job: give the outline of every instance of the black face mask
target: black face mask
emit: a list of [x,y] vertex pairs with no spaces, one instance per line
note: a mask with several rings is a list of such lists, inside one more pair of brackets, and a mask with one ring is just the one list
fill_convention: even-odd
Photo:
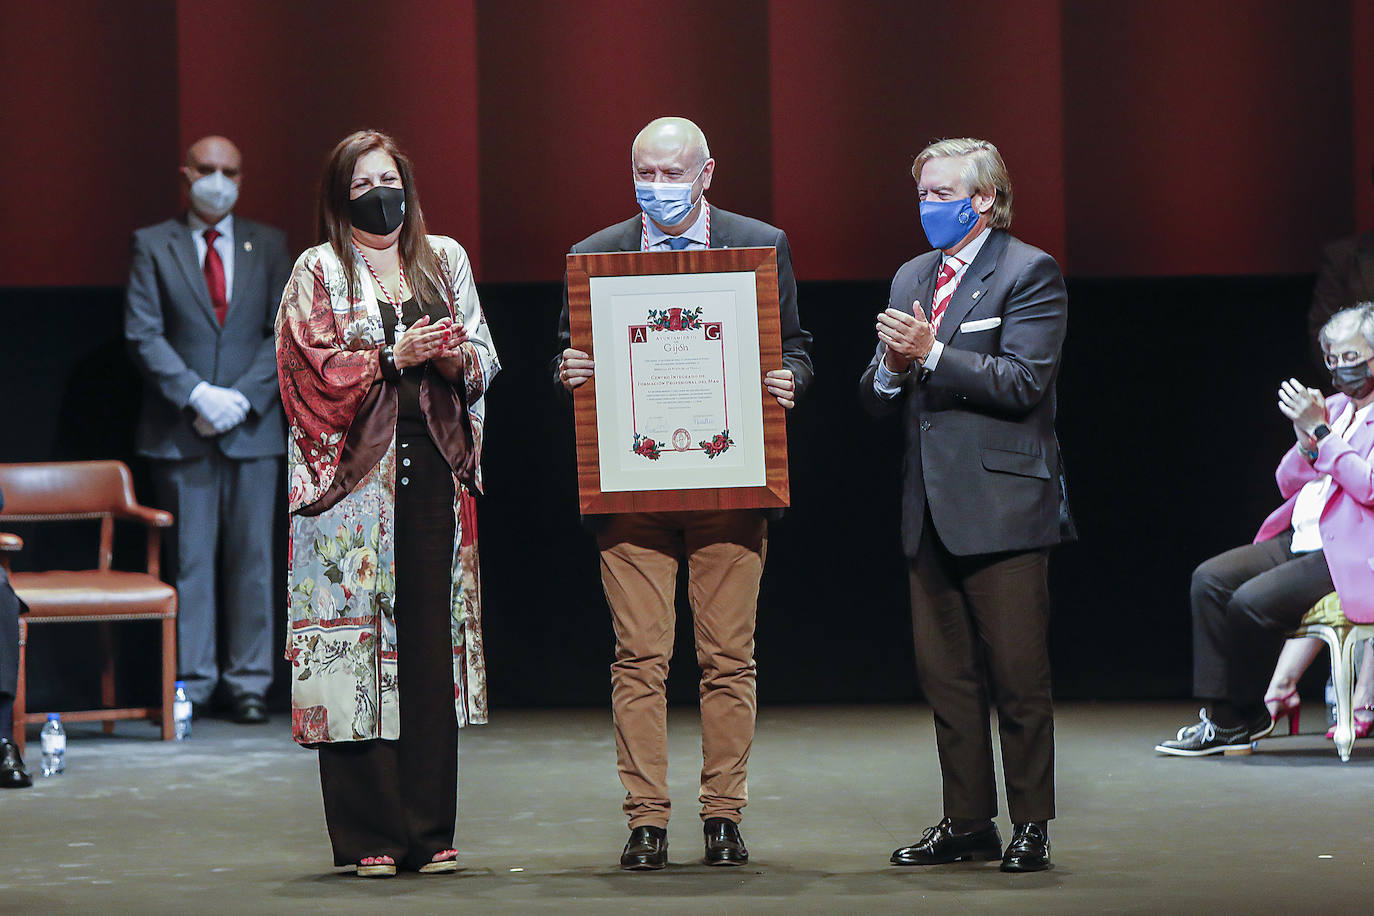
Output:
[[1331,375],[1333,384],[1339,391],[1356,400],[1363,398],[1374,391],[1374,378],[1371,373],[1368,361],[1352,366],[1342,366],[1331,369]]
[[405,213],[405,193],[403,189],[377,186],[359,197],[349,201],[349,211],[352,224],[357,229],[376,235],[387,235],[402,225]]

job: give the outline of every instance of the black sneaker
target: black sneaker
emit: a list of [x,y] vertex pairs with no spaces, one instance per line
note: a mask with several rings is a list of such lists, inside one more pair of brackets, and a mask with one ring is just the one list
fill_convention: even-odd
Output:
[[1157,752],[1173,755],[1194,757],[1229,752],[1249,752],[1253,739],[1252,735],[1256,730],[1256,723],[1248,723],[1232,728],[1221,728],[1208,717],[1207,709],[1199,709],[1200,722],[1179,729],[1175,739],[1165,741],[1155,746]]

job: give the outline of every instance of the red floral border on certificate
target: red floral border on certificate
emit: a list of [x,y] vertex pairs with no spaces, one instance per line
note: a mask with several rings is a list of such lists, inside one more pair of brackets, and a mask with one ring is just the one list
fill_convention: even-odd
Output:
[[735,445],[728,428],[717,434],[710,440],[703,440],[699,442],[699,446],[706,454],[708,459],[712,459]]
[[661,456],[662,444],[649,437],[635,432],[632,449],[634,453],[650,460],[658,460]]
[[702,307],[690,310],[675,307],[661,310],[653,309],[648,310],[648,320],[650,329],[657,331],[682,331],[698,329],[701,325]]

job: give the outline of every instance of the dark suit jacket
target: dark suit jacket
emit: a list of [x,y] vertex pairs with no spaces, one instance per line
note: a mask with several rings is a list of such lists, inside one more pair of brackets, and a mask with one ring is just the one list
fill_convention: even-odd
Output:
[[[797,304],[797,289],[790,258],[790,249],[784,232],[763,222],[712,206],[710,248],[777,247],[779,297],[783,359],[783,367],[763,366],[764,372],[777,367],[790,369],[794,377],[796,400],[800,402],[814,375],[810,354],[812,335],[800,326]],[[573,246],[572,254],[640,251],[642,217],[636,216],[602,230]],[[551,363],[551,376],[557,389],[566,393],[559,379],[559,365],[562,351],[571,346],[570,339],[567,283],[565,278],[562,307],[558,328],[558,351]]]
[[[274,322],[291,267],[284,236],[279,230],[235,216],[232,296],[223,328],[216,319],[189,227],[184,219],[173,219],[134,232],[131,272],[125,300],[125,336],[134,360],[144,378],[144,394],[136,444],[140,455],[164,460],[205,456],[217,448],[229,457],[244,459],[285,454],[285,437],[276,370]],[[199,381],[238,389],[252,404],[246,421],[222,436],[205,440],[191,428],[196,415],[188,397]]]
[[1309,336],[1320,364],[1321,354],[1317,336],[1321,328],[1336,312],[1364,301],[1374,301],[1374,230],[1362,235],[1343,239],[1328,245],[1324,250],[1308,316]]
[[[882,344],[861,378],[860,397],[866,408],[879,418],[900,412],[906,425],[902,527],[902,545],[907,557],[916,556],[927,506],[944,545],[957,556],[1039,548],[1061,543],[1061,489],[1059,452],[1054,429],[1056,406],[1055,384],[1066,330],[1067,298],[1062,276],[1053,258],[1000,229],[993,232],[968,268],[948,306],[936,338],[946,345],[934,371],[913,369],[900,395],[888,401],[874,393],[874,376],[885,349]],[[928,313],[941,256],[933,250],[902,265],[892,282],[889,307],[910,311],[914,300]],[[1001,325],[978,330],[960,328],[971,322],[996,323]]]

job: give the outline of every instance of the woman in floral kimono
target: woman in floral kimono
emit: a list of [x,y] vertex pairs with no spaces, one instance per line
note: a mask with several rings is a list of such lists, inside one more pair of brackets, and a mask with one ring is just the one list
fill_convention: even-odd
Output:
[[479,491],[485,391],[499,367],[464,249],[451,238],[427,235],[409,161],[388,135],[363,130],[342,140],[328,158],[319,196],[319,232],[327,240],[300,255],[283,298],[276,325],[280,386],[290,428],[288,457],[290,526],[288,658],[293,666],[292,726],[296,742],[318,748],[325,812],[336,865],[356,865],[359,876],[393,876],[398,866],[428,873],[456,871],[457,728],[487,721],[473,493]]

